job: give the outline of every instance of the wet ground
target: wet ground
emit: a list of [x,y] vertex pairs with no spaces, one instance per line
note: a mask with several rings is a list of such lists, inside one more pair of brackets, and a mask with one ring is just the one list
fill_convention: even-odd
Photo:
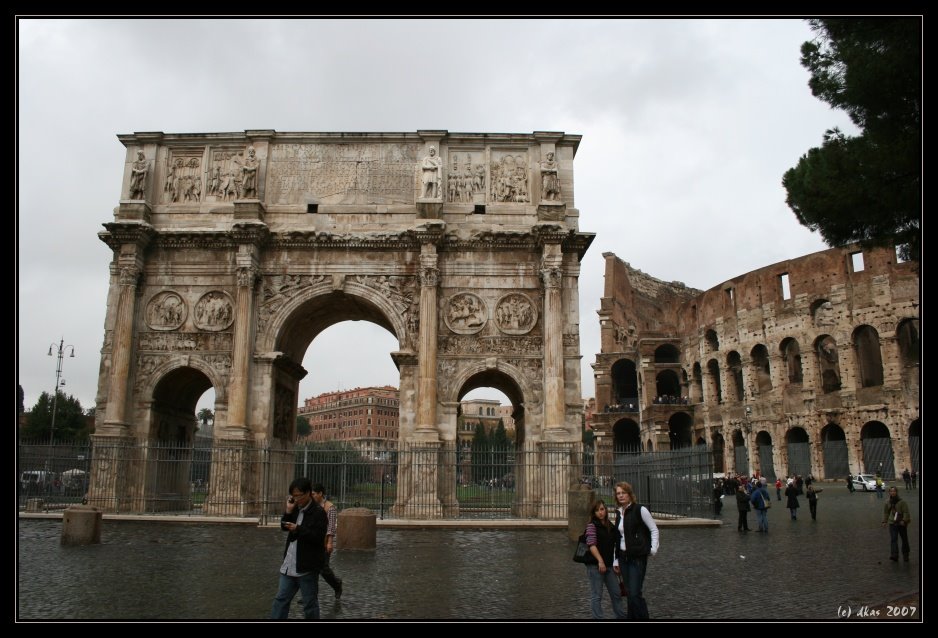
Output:
[[[842,484],[822,487],[818,522],[811,521],[805,499],[795,522],[777,500],[770,511],[770,534],[737,533],[735,503],[726,503],[722,528],[663,528],[661,553],[649,561],[645,596],[653,619],[760,619],[783,620],[814,619],[857,618],[867,606],[888,613],[885,603],[899,601],[911,607],[921,586],[917,492],[910,492],[912,562],[889,562],[889,534],[880,525],[883,501],[870,494],[848,494]],[[19,520],[17,617],[22,620],[91,619],[193,619],[254,620],[267,618],[276,588],[285,535],[279,529],[237,525],[104,521],[102,544],[82,547],[60,546],[61,520]],[[320,602],[324,619],[396,619],[483,620],[497,619],[590,620],[586,568],[570,560],[574,547],[562,530],[405,530],[381,528],[375,552],[337,551],[331,565],[345,581],[345,594],[338,604],[330,588],[320,580]],[[299,603],[295,601],[290,617],[301,618]]]

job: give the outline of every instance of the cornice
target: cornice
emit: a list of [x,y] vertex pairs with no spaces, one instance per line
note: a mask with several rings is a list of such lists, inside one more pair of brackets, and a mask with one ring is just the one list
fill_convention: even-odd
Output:
[[135,244],[142,249],[149,245],[158,232],[147,222],[112,222],[103,224],[106,230],[98,233],[99,239],[105,243],[113,250],[118,250],[122,245]]

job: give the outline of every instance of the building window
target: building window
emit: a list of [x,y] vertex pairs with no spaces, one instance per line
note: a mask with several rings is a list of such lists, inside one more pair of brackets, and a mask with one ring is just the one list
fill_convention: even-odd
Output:
[[852,272],[862,272],[865,268],[864,261],[862,252],[855,252],[850,254]]
[[790,278],[788,273],[784,273],[779,275],[780,291],[781,289],[782,300],[791,300]]

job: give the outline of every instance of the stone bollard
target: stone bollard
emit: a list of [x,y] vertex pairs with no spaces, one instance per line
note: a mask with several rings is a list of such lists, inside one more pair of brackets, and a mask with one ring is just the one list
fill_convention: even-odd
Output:
[[63,524],[61,538],[61,545],[78,545],[97,544],[101,542],[101,534],[102,512],[95,507],[84,505],[73,505],[66,509],[63,515]]
[[572,540],[577,540],[580,535],[583,534],[591,514],[589,508],[591,503],[595,496],[595,491],[588,485],[580,484],[568,490],[568,537]]
[[26,512],[39,512],[43,511],[44,507],[44,503],[43,499],[37,498],[29,498],[26,503]]
[[344,550],[376,550],[376,514],[367,508],[350,508],[342,511],[338,514],[337,529],[337,538],[338,548]]

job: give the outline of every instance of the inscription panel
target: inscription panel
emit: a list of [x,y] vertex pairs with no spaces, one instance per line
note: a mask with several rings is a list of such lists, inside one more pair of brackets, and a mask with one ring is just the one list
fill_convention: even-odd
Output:
[[279,144],[272,147],[270,152],[267,202],[275,204],[305,204],[310,200],[325,204],[414,204],[416,194],[416,171],[418,159],[418,144],[351,144]]

